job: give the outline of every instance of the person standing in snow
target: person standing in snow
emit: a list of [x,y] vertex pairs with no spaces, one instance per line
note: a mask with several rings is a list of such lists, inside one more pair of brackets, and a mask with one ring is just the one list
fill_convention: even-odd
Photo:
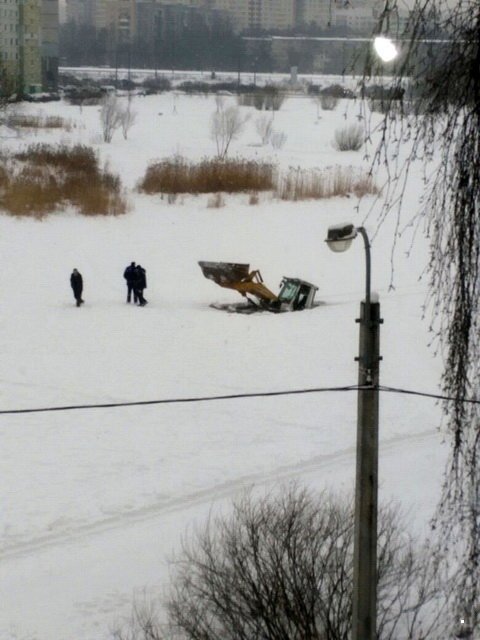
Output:
[[70,278],[70,282],[76,302],[76,307],[81,307],[79,306],[85,302],[82,298],[83,286],[83,281],[82,276],[76,268],[74,268]]
[[131,302],[132,291],[133,293],[133,299],[134,303],[137,303],[137,293],[134,285],[136,276],[136,266],[135,262],[131,262],[130,266],[127,266],[124,272],[124,277],[126,281],[127,285],[127,303]]
[[134,284],[134,293],[138,300],[139,306],[145,306],[148,301],[143,297],[143,292],[147,287],[146,275],[146,271],[141,265],[137,265],[135,269]]

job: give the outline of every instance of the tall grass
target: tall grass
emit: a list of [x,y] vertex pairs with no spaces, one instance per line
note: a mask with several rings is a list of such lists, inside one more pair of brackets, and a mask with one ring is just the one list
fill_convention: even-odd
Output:
[[43,145],[31,145],[25,151],[16,153],[0,161],[0,208],[12,215],[42,217],[67,205],[74,205],[83,215],[118,215],[126,212],[127,204],[119,177],[100,167],[97,157],[92,149],[81,145],[72,147]]
[[160,193],[190,193],[195,194],[217,192],[229,192],[262,191],[274,189],[274,170],[272,164],[241,159],[205,159],[196,164],[181,157],[176,157],[151,164],[147,169],[145,176],[139,185],[139,190],[149,194]]
[[[281,200],[296,201],[310,199],[320,199],[353,194],[360,196],[379,193],[374,181],[370,175],[350,167],[329,167],[325,169],[312,169],[292,168],[284,172],[278,172],[272,164],[250,161],[243,159],[234,159],[222,161],[218,159],[206,159],[197,164],[188,161],[181,157],[176,157],[151,164],[139,186],[139,190],[149,194],[161,193],[174,194],[188,193],[192,194],[230,192],[244,192],[256,194],[261,191],[270,191]],[[259,202],[257,194],[255,203]]]
[[277,197],[283,200],[292,201],[329,198],[339,196],[346,196],[352,193],[359,197],[369,194],[377,194],[378,190],[371,176],[365,173],[356,171],[351,167],[343,167],[337,166],[321,170],[307,170],[299,168],[292,168],[287,172],[279,177],[276,192]]
[[70,132],[74,126],[70,120],[67,120],[59,116],[46,116],[27,114],[8,114],[3,120],[4,124],[9,127],[14,128],[41,129],[63,129]]

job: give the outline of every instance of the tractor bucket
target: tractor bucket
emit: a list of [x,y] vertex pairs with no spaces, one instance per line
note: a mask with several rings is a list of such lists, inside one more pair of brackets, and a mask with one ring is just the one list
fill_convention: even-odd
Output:
[[228,288],[238,291],[243,296],[249,294],[253,295],[263,302],[269,302],[276,301],[278,298],[263,284],[263,280],[259,271],[249,271],[249,264],[217,262],[206,262],[202,261],[198,263],[205,277],[212,280],[221,287]]
[[245,264],[218,262],[208,262],[200,261],[199,264],[205,277],[212,280],[221,286],[225,286],[233,283],[242,281],[244,278],[248,278],[249,272],[249,265]]

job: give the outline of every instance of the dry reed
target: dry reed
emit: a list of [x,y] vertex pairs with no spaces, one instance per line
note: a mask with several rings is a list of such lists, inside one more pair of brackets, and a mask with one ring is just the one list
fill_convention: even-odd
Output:
[[67,205],[74,205],[83,215],[118,215],[126,212],[127,205],[119,177],[100,167],[93,149],[79,145],[74,147],[41,145],[31,145],[27,150],[2,159],[0,167],[0,207],[12,215],[42,217]]
[[274,188],[274,172],[272,164],[240,159],[205,159],[196,164],[180,157],[176,157],[151,164],[147,169],[145,176],[139,185],[139,190],[149,194],[160,193],[189,193],[193,194],[219,192],[221,191],[231,193],[238,192],[270,190]]
[[356,171],[351,167],[342,167],[338,166],[320,170],[316,169],[308,170],[297,168],[292,168],[287,172],[279,177],[277,185],[276,194],[281,200],[294,201],[312,199],[321,199],[339,196],[346,196],[352,193],[359,196],[379,193],[373,179],[370,175]]
[[29,114],[9,114],[4,120],[5,125],[12,128],[45,129],[64,129],[70,132],[73,126],[71,121],[58,116],[45,116]]

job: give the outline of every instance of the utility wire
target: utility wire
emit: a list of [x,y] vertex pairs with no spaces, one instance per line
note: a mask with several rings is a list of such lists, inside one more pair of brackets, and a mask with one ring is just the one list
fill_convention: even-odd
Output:
[[105,408],[167,404],[173,404],[203,402],[240,399],[304,394],[324,392],[353,391],[357,390],[362,387],[355,385],[350,386],[315,388],[280,391],[260,392],[220,395],[216,396],[205,396],[181,398],[174,398],[144,401],[119,402],[92,404],[20,409],[0,410],[0,415],[11,414],[34,413],[60,411],[66,411],[86,409]]
[[439,400],[460,402],[474,404],[480,404],[480,399],[459,398],[407,389],[384,386],[369,386],[349,385],[351,386],[327,387],[309,388],[289,390],[232,394],[212,396],[204,396],[180,398],[173,398],[154,400],[73,405],[33,408],[0,410],[0,415],[5,415],[79,410],[105,408],[110,408],[167,404],[179,404],[244,399],[318,393],[325,392],[374,391],[378,391],[417,396]]
[[472,398],[465,398],[461,397],[449,396],[438,394],[423,392],[412,390],[385,386],[381,385],[377,388],[381,391],[385,392],[417,396],[435,399],[445,401],[451,401],[460,402],[468,404],[480,404],[480,399]]

